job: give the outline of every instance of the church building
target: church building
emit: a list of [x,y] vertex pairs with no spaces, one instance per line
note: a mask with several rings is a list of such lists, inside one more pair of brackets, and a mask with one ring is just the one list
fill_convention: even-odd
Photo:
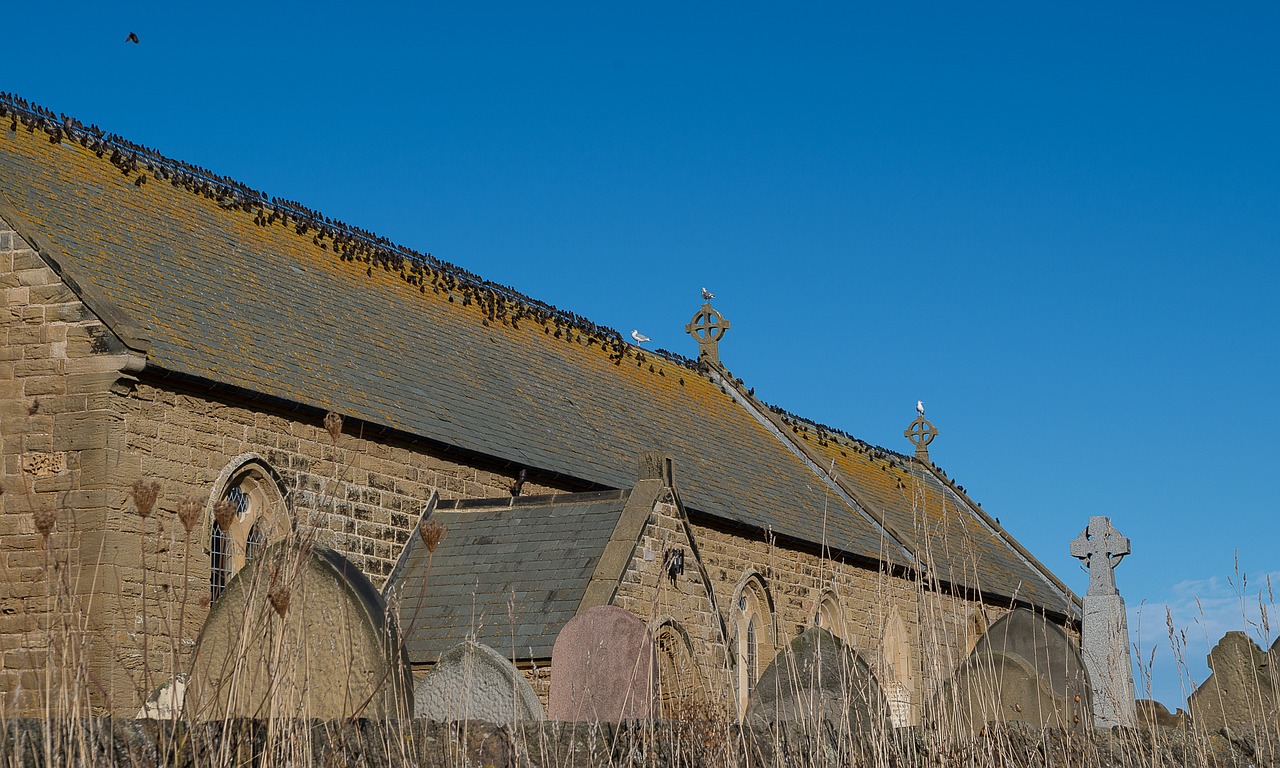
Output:
[[[711,706],[738,717],[765,665],[791,640],[815,623],[842,638],[871,664],[898,725],[918,723],[922,708],[995,620],[1014,608],[1027,608],[1074,634],[1079,620],[1079,599],[928,458],[935,429],[922,415],[910,425],[900,454],[764,403],[730,371],[732,330],[711,302],[691,304],[687,355],[643,349],[615,331],[371,233],[7,96],[0,96],[0,558],[0,714],[40,710],[52,679],[83,686],[93,711],[134,712],[154,687],[186,667],[203,620],[235,574],[272,542],[297,534],[340,553],[390,596],[415,673],[423,671],[455,643],[473,636],[512,659],[546,703],[555,634],[573,615],[599,604],[625,608],[650,626],[661,673],[683,680],[669,707]],[[442,534],[427,554],[418,532],[428,522]]]

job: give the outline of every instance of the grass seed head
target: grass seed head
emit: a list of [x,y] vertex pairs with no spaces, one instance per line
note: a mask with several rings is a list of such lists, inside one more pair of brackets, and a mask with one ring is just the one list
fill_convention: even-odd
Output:
[[268,591],[268,599],[273,608],[279,616],[283,619],[288,609],[291,597],[291,593],[287,585],[282,582],[279,577],[279,569],[273,567],[271,581]]
[[440,523],[433,521],[429,521],[421,526],[420,531],[421,538],[429,553],[433,553],[441,540],[447,532],[447,527]]
[[53,530],[56,520],[56,512],[51,508],[41,505],[32,512],[33,521],[36,529],[43,538],[47,539]]
[[177,513],[178,518],[187,533],[190,534],[198,522],[202,506],[200,500],[194,497],[187,497],[179,502]]
[[160,491],[160,484],[155,481],[140,480],[133,482],[131,494],[138,515],[145,520],[149,517],[154,507]]
[[219,527],[224,533],[228,531],[236,516],[238,511],[236,503],[229,499],[223,499],[215,504],[214,509],[214,514],[215,520]]
[[342,432],[343,424],[343,419],[341,415],[332,411],[326,413],[323,422],[323,426],[329,434],[332,441],[335,445]]

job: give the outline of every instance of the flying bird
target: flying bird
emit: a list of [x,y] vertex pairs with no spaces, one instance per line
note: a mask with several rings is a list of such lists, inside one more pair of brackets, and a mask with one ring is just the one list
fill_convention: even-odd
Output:
[[633,329],[630,334],[631,338],[637,343],[646,343],[651,341],[651,339],[643,334],[642,334],[637,330]]
[[711,292],[707,289],[704,286],[701,290],[702,299],[706,300],[710,300],[715,298],[715,294]]
[[918,399],[916,406],[917,413],[921,416],[925,416],[925,408],[922,401]]
[[131,31],[126,38],[126,42],[135,44],[139,44],[140,41],[136,33]]

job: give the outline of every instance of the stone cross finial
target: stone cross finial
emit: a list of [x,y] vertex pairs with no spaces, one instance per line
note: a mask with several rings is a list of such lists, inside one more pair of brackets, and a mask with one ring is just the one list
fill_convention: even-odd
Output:
[[1131,552],[1129,539],[1121,535],[1111,524],[1110,519],[1102,516],[1091,516],[1088,526],[1070,545],[1070,552],[1072,556],[1082,560],[1091,575],[1087,595],[1112,595],[1117,594],[1113,569],[1119,564],[1123,557]]
[[904,436],[915,445],[915,457],[926,462],[930,462],[928,450],[928,445],[938,436],[939,432],[936,427],[921,414],[914,420],[904,432]]
[[697,340],[700,346],[699,359],[704,359],[719,364],[718,349],[718,343],[730,326],[730,322],[714,309],[708,301],[696,312],[690,322],[686,325],[685,330]]

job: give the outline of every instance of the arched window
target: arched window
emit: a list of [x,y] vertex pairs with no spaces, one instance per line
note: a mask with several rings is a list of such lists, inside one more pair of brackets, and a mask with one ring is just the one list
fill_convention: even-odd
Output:
[[735,631],[735,661],[738,705],[740,716],[744,715],[756,682],[773,653],[773,636],[771,606],[765,586],[758,574],[750,573],[740,585],[734,598],[732,623]]
[[894,609],[885,626],[881,648],[879,677],[889,705],[893,727],[904,727],[914,724],[913,700],[916,687],[906,629],[898,610]]
[[843,612],[837,596],[832,590],[828,589],[820,597],[813,618],[814,625],[827,630],[840,639],[847,641],[846,628]]
[[655,690],[659,716],[665,719],[682,720],[707,719],[709,715],[705,687],[692,650],[690,640],[685,632],[674,620],[664,618],[653,635],[655,655]]
[[[279,486],[278,477],[265,461],[252,455],[240,457],[231,463],[220,476],[209,504],[210,530],[209,542],[211,599],[217,599],[237,572],[261,553],[267,545],[284,537],[290,527]],[[228,505],[232,513],[225,530],[217,521],[215,509],[221,505]]]

